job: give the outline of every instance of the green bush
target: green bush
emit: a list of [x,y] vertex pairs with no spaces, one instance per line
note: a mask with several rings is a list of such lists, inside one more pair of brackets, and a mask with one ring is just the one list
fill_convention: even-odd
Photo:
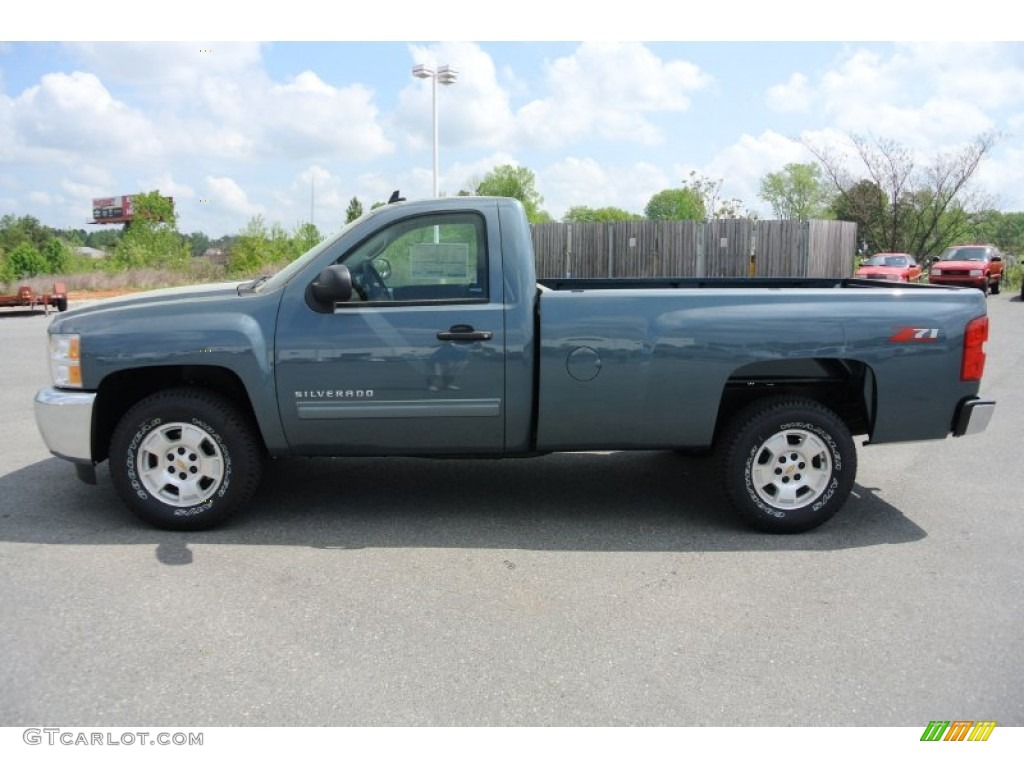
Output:
[[1015,264],[1015,265],[1008,267],[1006,271],[1006,283],[1008,288],[1012,290],[1016,290],[1020,288],[1022,283],[1024,280],[1024,265],[1020,264]]
[[34,246],[27,242],[23,242],[15,247],[12,251],[4,256],[0,271],[0,277],[6,282],[15,281],[45,273],[49,270],[47,261]]

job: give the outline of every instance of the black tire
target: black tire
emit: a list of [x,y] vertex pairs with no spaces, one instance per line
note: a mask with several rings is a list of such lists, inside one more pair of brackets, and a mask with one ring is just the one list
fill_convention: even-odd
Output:
[[178,388],[158,392],[140,401],[123,416],[114,431],[109,452],[111,477],[118,493],[129,508],[149,524],[169,530],[201,530],[220,524],[250,499],[262,475],[263,452],[261,441],[249,419],[219,395],[197,388]]
[[1001,287],[1000,283],[1000,279],[996,279],[991,285],[991,293],[994,295],[999,295]]
[[856,447],[848,428],[835,413],[813,400],[791,397],[777,397],[757,401],[741,411],[724,431],[721,442],[721,471],[727,497],[736,511],[745,521],[758,529],[774,533],[793,533],[809,530],[826,522],[844,505],[852,489],[857,469]]
[[987,278],[983,281],[981,289],[983,295],[987,297],[989,293],[990,289],[990,284]]
[[57,299],[56,300],[56,307],[59,312],[63,312],[67,310],[68,305],[68,301],[66,297],[62,297]]

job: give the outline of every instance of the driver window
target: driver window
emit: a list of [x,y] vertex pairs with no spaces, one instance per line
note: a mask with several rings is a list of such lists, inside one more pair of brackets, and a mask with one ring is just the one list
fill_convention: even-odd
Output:
[[341,260],[350,270],[353,284],[352,302],[448,302],[486,301],[488,297],[487,261],[483,220],[477,215],[470,213],[430,215],[399,221],[374,234]]

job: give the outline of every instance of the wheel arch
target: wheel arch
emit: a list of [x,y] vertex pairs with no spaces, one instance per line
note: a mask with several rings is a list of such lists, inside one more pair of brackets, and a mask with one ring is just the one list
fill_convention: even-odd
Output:
[[875,421],[876,385],[875,374],[870,365],[854,359],[822,357],[761,361],[745,365],[735,370],[728,378],[719,405],[715,430],[715,443],[734,417],[752,403],[765,398],[780,396],[798,397],[813,400],[835,412],[853,435],[871,435]]
[[177,366],[154,366],[128,369],[110,374],[101,381],[95,401],[91,444],[93,460],[99,462],[107,459],[111,437],[120,418],[139,401],[159,391],[184,386],[195,386],[221,395],[238,407],[256,427],[266,445],[265,434],[253,407],[249,394],[239,376],[229,369],[218,366],[181,365]]

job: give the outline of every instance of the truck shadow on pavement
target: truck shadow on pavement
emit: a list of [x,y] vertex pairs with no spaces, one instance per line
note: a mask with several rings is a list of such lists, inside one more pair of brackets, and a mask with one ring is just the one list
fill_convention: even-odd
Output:
[[337,459],[290,459],[271,462],[256,497],[247,510],[213,531],[178,533],[152,529],[128,512],[114,491],[105,465],[100,467],[98,487],[80,484],[65,462],[55,459],[41,461],[0,477],[0,498],[7,500],[0,514],[0,541],[46,544],[129,545],[156,543],[156,557],[166,565],[186,565],[192,561],[191,544],[282,545],[344,550],[372,548],[452,548],[631,552],[822,551],[914,542],[928,534],[873,490],[858,484],[846,506],[825,526],[799,535],[771,535],[750,530],[734,517],[717,482],[712,458],[683,457],[668,451],[600,454],[563,454],[520,460]]

